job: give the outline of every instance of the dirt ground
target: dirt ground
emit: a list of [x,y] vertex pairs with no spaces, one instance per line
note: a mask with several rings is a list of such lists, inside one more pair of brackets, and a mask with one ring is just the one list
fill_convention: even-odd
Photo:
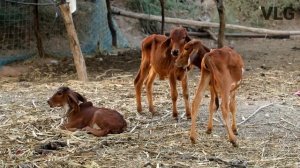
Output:
[[[237,51],[241,53],[245,61],[246,71],[242,85],[238,92],[237,99],[238,103],[237,122],[242,122],[247,119],[244,123],[238,125],[238,137],[239,148],[233,148],[228,141],[225,129],[221,124],[220,111],[215,115],[213,132],[210,136],[205,133],[207,123],[209,94],[208,92],[201,107],[198,122],[198,139],[195,145],[190,144],[189,136],[190,120],[185,119],[183,100],[180,94],[178,101],[178,106],[181,117],[177,123],[171,116],[171,103],[168,82],[156,80],[154,87],[154,100],[156,109],[160,115],[152,117],[148,111],[145,94],[143,96],[144,115],[137,114],[136,110],[133,80],[140,64],[140,55],[138,51],[132,50],[109,56],[99,56],[86,59],[87,68],[90,82],[84,83],[76,81],[75,69],[71,58],[60,59],[52,58],[31,60],[9,66],[14,67],[25,67],[28,71],[17,77],[6,77],[2,74],[0,82],[0,167],[129,167],[291,167],[300,167],[300,98],[292,94],[300,89],[300,38],[283,40],[265,39],[233,39],[228,41]],[[96,105],[116,109],[123,114],[128,124],[127,132],[121,134],[98,138],[81,131],[71,132],[58,129],[65,112],[61,109],[52,109],[47,105],[46,101],[56,90],[60,86],[68,86],[82,94]],[[192,101],[199,76],[199,71],[195,68],[189,75],[190,96]],[[55,150],[40,152],[41,144],[58,141],[66,145]],[[205,40],[206,44],[211,47],[215,44],[209,40]],[[181,89],[178,85],[179,93],[181,93]]]

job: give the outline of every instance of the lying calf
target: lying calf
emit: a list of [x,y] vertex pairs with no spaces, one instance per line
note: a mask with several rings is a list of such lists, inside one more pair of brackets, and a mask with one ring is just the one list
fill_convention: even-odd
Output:
[[47,101],[50,107],[62,107],[66,110],[67,122],[60,128],[65,129],[72,131],[79,129],[89,132],[96,136],[104,136],[108,134],[118,134],[123,132],[126,128],[127,124],[122,115],[116,111],[111,109],[94,107],[92,103],[87,101],[83,96],[67,87],[60,87],[56,93]]

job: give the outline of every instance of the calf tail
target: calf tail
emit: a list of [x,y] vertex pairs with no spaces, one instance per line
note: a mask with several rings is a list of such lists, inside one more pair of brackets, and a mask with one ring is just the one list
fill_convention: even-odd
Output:
[[134,85],[136,85],[137,84],[140,78],[141,74],[141,70],[140,68],[136,77],[135,76]]
[[217,94],[216,92],[215,102],[216,108],[216,112],[219,108],[219,99]]
[[204,62],[203,60],[205,66],[203,67],[204,66],[200,67],[203,68],[210,72],[211,76],[211,80],[210,83],[213,89],[213,91],[215,95],[215,100],[216,110],[218,110],[219,106],[219,101],[218,94],[216,88],[215,72],[214,71],[216,68],[214,64],[212,62],[209,54],[208,54],[203,58]]

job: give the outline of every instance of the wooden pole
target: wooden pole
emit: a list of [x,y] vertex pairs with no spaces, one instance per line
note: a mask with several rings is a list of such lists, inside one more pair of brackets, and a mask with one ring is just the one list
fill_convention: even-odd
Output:
[[[39,21],[38,9],[38,5],[35,5],[33,10],[34,16],[34,31],[36,39],[36,41],[39,57],[43,57],[45,56],[43,46],[42,40],[40,32]],[[37,4],[38,4],[38,0],[33,1]]]
[[218,48],[222,48],[224,45],[224,41],[225,37],[224,33],[225,29],[225,11],[223,3],[223,0],[215,0],[216,3],[219,16],[219,25],[218,42]]
[[[283,39],[287,39],[291,37],[288,35],[271,35],[257,34],[241,33],[225,33],[225,37],[234,38],[266,38]],[[188,32],[188,35],[191,36],[195,36],[205,38],[211,38],[211,34],[207,32]],[[165,32],[166,35],[169,35],[169,32]],[[216,42],[217,40],[216,38],[216,40],[214,39]]]
[[112,37],[112,46],[117,47],[117,38],[116,31],[113,24],[112,17],[111,9],[110,0],[106,0],[107,12],[107,16],[108,24]]
[[163,35],[164,34],[164,30],[165,18],[164,12],[165,8],[164,7],[164,2],[165,4],[164,0],[160,0],[161,10],[161,21],[162,19],[161,24],[161,34]]
[[[240,30],[269,35],[300,35],[300,31],[291,31],[273,30],[261,28],[248,27],[239,25],[227,24],[226,25],[226,29]],[[207,22],[191,20],[166,17],[165,18],[165,23],[178,24],[191,26],[203,28],[204,27],[208,27],[219,28],[219,23]],[[118,15],[139,19],[150,20],[158,21],[160,22],[162,21],[160,16],[158,16],[146,14],[132,12],[121,9],[120,8],[112,7],[112,13]]]
[[73,56],[74,61],[76,68],[77,73],[78,75],[78,79],[82,81],[88,81],[86,69],[85,61],[82,54],[79,41],[77,35],[72,18],[72,13],[71,15],[70,9],[68,3],[64,3],[59,5],[60,10],[63,17],[63,18],[68,35],[70,44],[70,46]]

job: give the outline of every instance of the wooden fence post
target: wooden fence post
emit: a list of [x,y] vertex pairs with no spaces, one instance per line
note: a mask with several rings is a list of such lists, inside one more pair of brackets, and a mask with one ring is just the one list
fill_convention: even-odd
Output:
[[165,4],[164,0],[160,0],[161,10],[161,15],[162,19],[161,24],[161,34],[164,35],[164,29],[165,19],[164,12],[165,8]]
[[86,69],[85,61],[81,50],[79,41],[77,35],[72,18],[72,15],[70,11],[69,5],[67,3],[63,3],[59,5],[59,6],[61,13],[62,14],[66,29],[68,34],[70,45],[71,50],[73,55],[74,62],[76,67],[76,70],[78,75],[78,79],[82,81],[88,81]]
[[112,46],[117,47],[117,34],[115,28],[113,24],[112,18],[112,14],[111,9],[110,0],[106,0],[107,12],[107,16],[108,24],[112,37]]
[[[45,56],[44,51],[42,40],[40,32],[39,21],[38,9],[38,5],[35,5],[33,10],[34,16],[34,31],[36,39],[37,46],[39,57],[43,57]],[[38,4],[38,0],[33,1],[37,4]]]

